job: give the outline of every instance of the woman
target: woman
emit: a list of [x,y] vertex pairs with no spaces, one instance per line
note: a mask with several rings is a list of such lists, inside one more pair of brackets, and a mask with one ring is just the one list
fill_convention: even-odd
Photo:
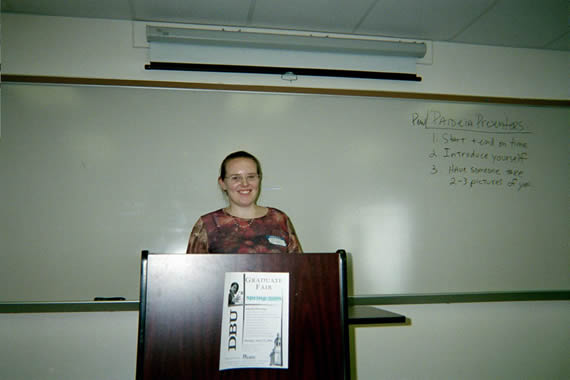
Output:
[[228,207],[201,216],[193,227],[188,244],[187,253],[303,253],[292,224],[286,214],[274,208],[259,206],[257,202],[260,192],[262,173],[259,161],[252,155],[243,151],[238,151],[227,156],[222,163],[218,180],[219,185],[228,198],[229,203]]
[[230,306],[238,304],[241,302],[241,297],[239,293],[238,295],[239,285],[237,282],[233,282],[230,287],[228,298],[228,306]]

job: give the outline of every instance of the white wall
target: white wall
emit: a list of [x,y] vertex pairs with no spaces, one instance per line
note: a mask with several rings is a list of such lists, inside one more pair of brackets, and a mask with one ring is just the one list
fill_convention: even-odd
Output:
[[295,82],[284,81],[278,76],[213,74],[201,73],[144,71],[148,51],[145,47],[144,24],[113,20],[86,19],[4,14],[2,18],[2,70],[4,74],[40,75],[57,76],[223,83],[283,86],[348,88],[427,93],[557,99],[568,98],[568,54],[564,52],[479,46],[436,42],[429,44],[428,57],[417,68],[424,81],[420,83],[353,79],[301,78]]
[[411,326],[361,327],[354,328],[356,359],[352,364],[356,369],[358,379],[460,379],[464,380],[501,379],[568,379],[570,372],[568,357],[570,350],[570,302],[532,302],[514,302],[459,304],[400,305],[387,307],[392,311],[405,315],[411,319]]
[[[508,379],[561,379],[570,377],[570,369],[567,358],[570,347],[570,302],[521,302],[511,303],[389,306],[389,310],[405,314],[412,322],[410,326],[353,328],[354,344],[353,366],[359,379],[474,379],[485,378]],[[275,86],[292,85],[277,78],[252,76],[144,71],[147,50],[140,41],[140,27],[128,22],[2,14],[2,74],[11,74],[227,83],[262,84]],[[132,312],[112,313],[18,314],[0,314],[0,379],[120,379],[135,378],[137,316]],[[307,86],[526,98],[568,99],[568,53],[465,45],[433,42],[430,63],[418,65],[418,72],[424,79],[419,83],[407,83],[342,79],[299,79],[293,86]]]
[[64,313],[26,314],[0,314],[0,380],[38,380],[42,379],[65,380],[85,380],[89,379],[122,380],[135,378],[138,319],[138,311],[124,312]]

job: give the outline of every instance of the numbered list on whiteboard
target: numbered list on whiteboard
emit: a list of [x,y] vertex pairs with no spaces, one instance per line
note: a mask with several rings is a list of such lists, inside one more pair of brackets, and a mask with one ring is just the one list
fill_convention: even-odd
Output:
[[485,188],[500,188],[518,191],[530,188],[532,184],[528,177],[526,166],[529,159],[529,140],[532,134],[523,121],[516,119],[511,119],[507,116],[499,117],[491,117],[478,113],[460,116],[456,115],[449,115],[437,110],[431,109],[424,113],[419,112],[411,114],[411,123],[413,128],[420,128],[431,131],[432,148],[427,154],[430,164],[429,173],[434,176],[442,176],[450,187],[470,189]]

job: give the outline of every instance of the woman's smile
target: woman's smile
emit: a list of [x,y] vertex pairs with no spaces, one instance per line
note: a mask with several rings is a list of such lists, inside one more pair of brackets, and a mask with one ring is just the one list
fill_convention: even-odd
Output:
[[230,203],[230,207],[236,207],[243,208],[254,207],[259,193],[260,178],[257,172],[257,168],[256,164],[253,160],[246,158],[237,158],[229,161],[226,167],[227,173],[226,177],[220,180],[220,185],[227,194]]

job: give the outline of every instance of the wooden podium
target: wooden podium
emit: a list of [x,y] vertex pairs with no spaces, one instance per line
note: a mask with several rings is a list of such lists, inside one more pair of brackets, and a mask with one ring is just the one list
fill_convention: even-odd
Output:
[[[231,379],[240,380],[307,379],[348,380],[350,376],[350,363],[348,341],[348,313],[346,289],[346,255],[343,250],[334,253],[292,254],[150,254],[146,251],[142,253],[138,351],[136,376],[137,380],[178,379]],[[224,280],[226,272],[289,272],[290,301],[289,310],[289,369],[234,369],[219,371],[219,364],[222,313],[224,298]]]

